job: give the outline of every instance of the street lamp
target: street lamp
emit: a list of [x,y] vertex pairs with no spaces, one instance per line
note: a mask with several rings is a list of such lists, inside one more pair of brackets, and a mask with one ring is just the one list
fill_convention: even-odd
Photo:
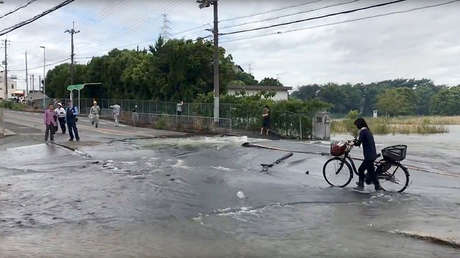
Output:
[[199,3],[199,7],[200,9],[208,7],[210,7],[211,3],[211,1],[209,0],[198,0],[195,2]]
[[46,63],[45,46],[40,46],[40,48],[43,48],[43,107],[45,110],[46,106],[46,95],[45,80],[46,82],[45,77],[45,71]]

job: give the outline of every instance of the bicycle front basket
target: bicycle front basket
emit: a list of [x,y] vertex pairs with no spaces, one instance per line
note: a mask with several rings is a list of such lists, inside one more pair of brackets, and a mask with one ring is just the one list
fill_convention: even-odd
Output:
[[383,149],[382,150],[382,156],[383,156],[385,160],[394,161],[401,161],[405,159],[406,157],[407,145],[397,145],[393,146],[390,146]]
[[330,154],[333,156],[340,156],[344,154],[346,150],[347,147],[345,143],[343,142],[338,141],[335,141],[331,142],[330,150]]

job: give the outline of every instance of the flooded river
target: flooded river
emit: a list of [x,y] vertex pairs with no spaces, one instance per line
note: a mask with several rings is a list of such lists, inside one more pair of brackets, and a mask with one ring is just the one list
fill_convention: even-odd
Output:
[[[284,154],[278,151],[241,147],[241,143],[254,140],[243,137],[195,137],[196,138],[127,140],[83,148],[78,153],[53,145],[44,144],[8,149],[0,154],[0,257],[286,257],[456,257],[460,249],[446,244],[451,240],[460,242],[460,178],[420,172],[411,171],[411,184],[404,194],[374,193],[359,193],[350,190],[351,186],[341,189],[329,187],[322,177],[321,170],[327,156],[297,154],[263,174],[259,163],[273,162]],[[393,144],[409,144],[407,163],[435,171],[458,172],[457,150],[460,143],[460,127],[452,127],[449,135],[415,136],[375,136],[379,149]],[[303,143],[288,141],[258,141],[262,144],[295,150],[328,151],[328,143]],[[359,149],[353,153],[360,155]]]

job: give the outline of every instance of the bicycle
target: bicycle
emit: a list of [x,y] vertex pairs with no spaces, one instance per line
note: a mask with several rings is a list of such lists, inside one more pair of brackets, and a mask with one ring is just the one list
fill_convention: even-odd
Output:
[[[407,149],[407,145],[395,145],[382,149],[382,153],[376,158],[382,157],[381,159],[375,162],[377,176],[381,186],[385,191],[392,192],[403,192],[407,187],[409,183],[409,173],[407,168],[399,162],[405,159]],[[331,155],[334,157],[326,161],[323,167],[323,175],[328,184],[332,186],[343,187],[347,186],[351,181],[354,174],[359,175],[352,157],[349,155],[354,146],[354,141],[347,141],[345,142],[335,142],[331,143]]]

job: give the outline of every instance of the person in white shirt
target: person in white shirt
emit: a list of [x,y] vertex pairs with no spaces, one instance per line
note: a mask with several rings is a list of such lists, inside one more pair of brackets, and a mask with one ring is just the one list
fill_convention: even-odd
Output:
[[57,106],[58,106],[55,110],[56,115],[58,119],[60,127],[61,127],[62,134],[65,134],[66,132],[66,111],[63,107],[61,103],[58,103]]
[[100,111],[100,107],[98,106],[96,101],[93,101],[93,105],[90,110],[89,118],[91,122],[91,124],[98,128],[99,118]]
[[120,105],[116,104],[115,105],[111,105],[110,108],[112,108],[113,116],[115,123],[114,127],[115,126],[117,127],[119,126],[119,122],[120,110],[121,109]]
[[183,115],[182,114],[184,101],[183,103],[183,101],[179,101],[181,102],[177,103],[176,108],[176,114],[179,116]]

